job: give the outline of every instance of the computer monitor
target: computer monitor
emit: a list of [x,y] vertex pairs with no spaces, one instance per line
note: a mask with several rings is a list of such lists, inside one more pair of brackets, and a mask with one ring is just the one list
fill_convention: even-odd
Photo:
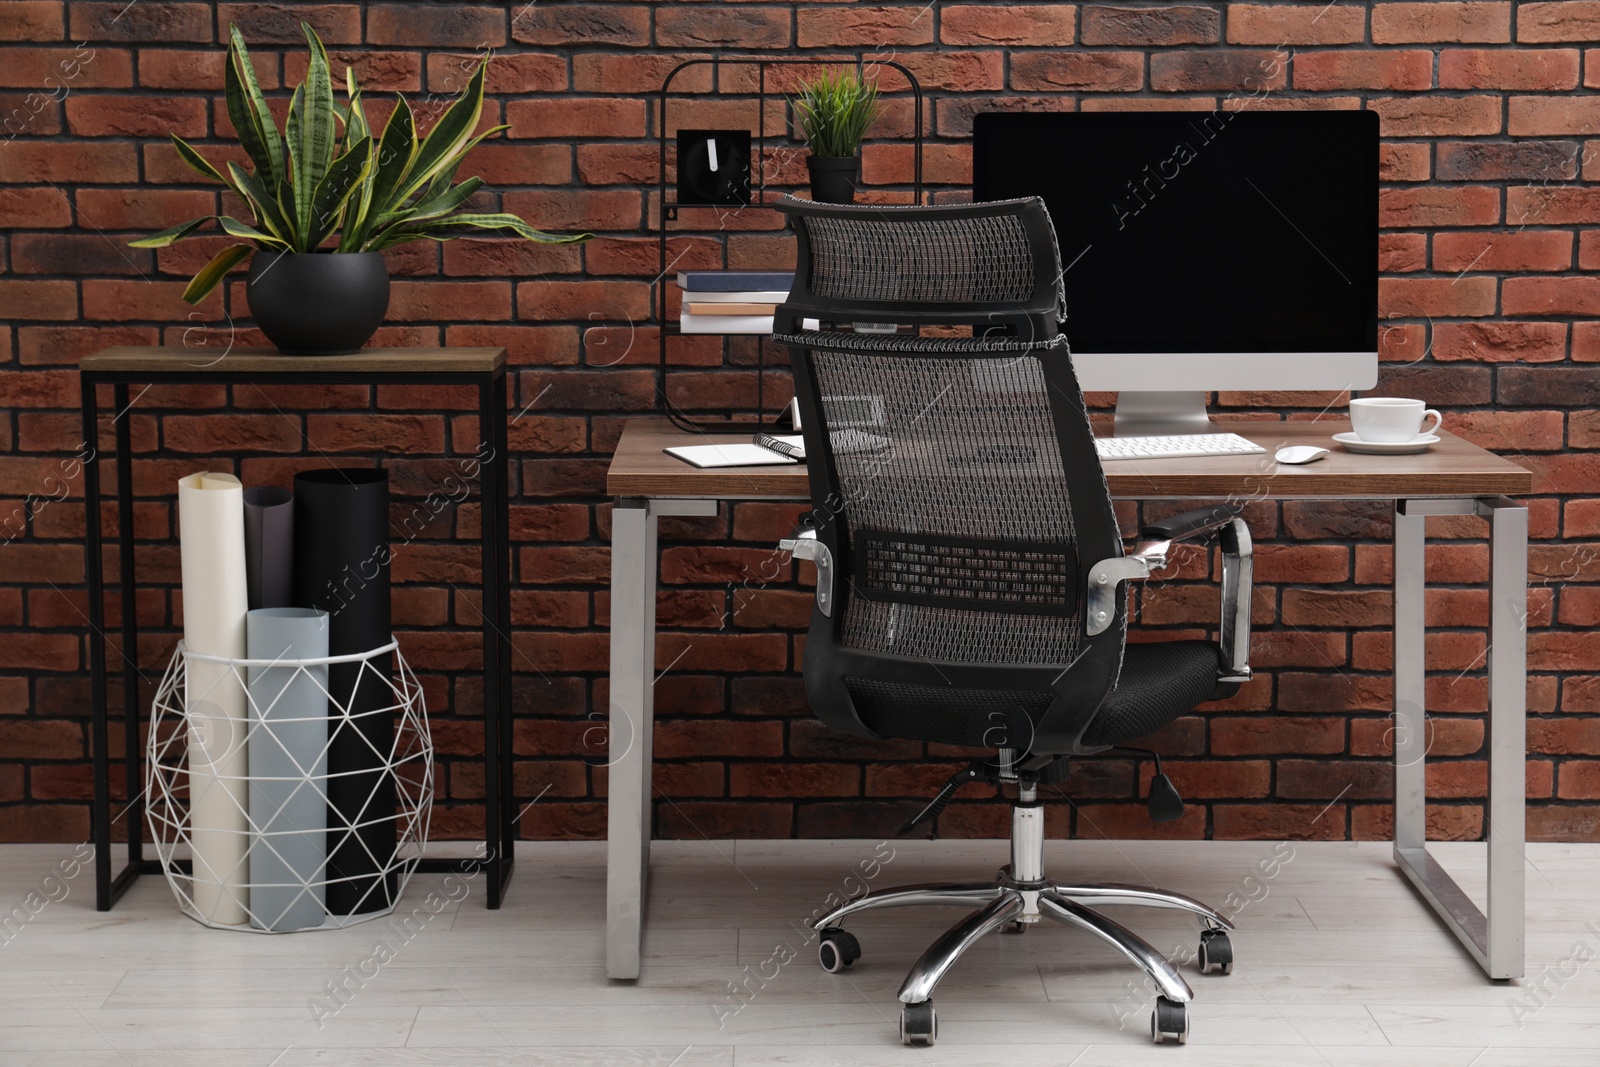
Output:
[[973,199],[983,201],[1040,195],[1050,211],[1062,253],[1067,314],[1064,327],[1083,389],[1118,392],[1117,433],[1206,432],[1205,402],[1209,390],[1330,390],[1371,388],[1377,377],[1378,118],[1370,111],[1243,112],[981,113],[974,120]]

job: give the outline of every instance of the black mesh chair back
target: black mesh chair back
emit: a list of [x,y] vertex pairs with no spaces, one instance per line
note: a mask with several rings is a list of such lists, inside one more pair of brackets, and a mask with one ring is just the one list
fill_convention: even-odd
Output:
[[1086,627],[1084,580],[1092,563],[1122,554],[1120,537],[1061,325],[1061,262],[1043,201],[1035,199],[945,207],[862,207],[822,205],[786,197],[779,205],[798,234],[795,287],[775,318],[775,339],[790,349],[806,447],[817,537],[831,554],[833,599],[814,613],[803,664],[809,698],[818,717],[839,730],[1049,755],[1087,751],[1082,734],[1117,679],[1125,630],[1122,605],[1095,635]]

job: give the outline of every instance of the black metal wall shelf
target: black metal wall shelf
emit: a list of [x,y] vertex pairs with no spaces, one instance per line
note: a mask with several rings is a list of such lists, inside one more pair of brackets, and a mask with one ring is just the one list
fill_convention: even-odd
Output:
[[[681,208],[735,213],[751,210],[769,210],[791,187],[768,184],[768,140],[794,142],[792,117],[786,110],[783,130],[768,130],[767,101],[784,98],[769,88],[768,69],[782,67],[822,67],[852,64],[863,74],[869,66],[894,70],[906,81],[906,89],[885,90],[886,96],[910,92],[913,106],[912,125],[913,171],[910,204],[923,204],[924,102],[921,86],[913,73],[900,63],[859,54],[854,59],[794,58],[775,59],[756,56],[715,56],[686,60],[669,71],[656,95],[654,114],[657,125],[659,175],[655,211],[661,213],[656,228],[658,239],[658,273],[652,285],[651,304],[658,330],[657,406],[675,425],[689,431],[712,432],[734,428],[760,428],[770,426],[765,405],[765,380],[770,339],[758,334],[684,334],[668,315],[667,288],[671,279],[667,245],[673,233],[694,234],[692,227],[670,232],[667,224],[679,221]],[[749,203],[681,204],[668,196],[668,100],[701,98],[718,95],[749,101],[757,109]],[[758,344],[756,414],[755,420],[736,420],[734,408],[728,409],[726,419],[699,421],[678,409],[667,393],[667,350],[669,337],[705,337],[730,337],[755,337]],[[753,91],[721,91],[725,67],[756,68],[756,84]],[[687,69],[711,67],[711,90],[673,89],[673,84]]]

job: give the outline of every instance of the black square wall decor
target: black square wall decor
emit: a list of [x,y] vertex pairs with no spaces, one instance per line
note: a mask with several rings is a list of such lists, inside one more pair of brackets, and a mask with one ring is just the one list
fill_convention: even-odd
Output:
[[751,175],[751,133],[747,130],[684,130],[677,133],[677,203],[683,205],[746,205],[750,203]]

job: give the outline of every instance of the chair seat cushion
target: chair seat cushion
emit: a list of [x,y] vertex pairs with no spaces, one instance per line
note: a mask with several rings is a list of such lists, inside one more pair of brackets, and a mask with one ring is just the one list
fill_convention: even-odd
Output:
[[1202,640],[1127,644],[1117,688],[1109,694],[1082,738],[1089,745],[1119,745],[1157,730],[1194,708],[1197,704],[1236,692],[1237,685],[1217,683],[1219,664],[1217,645]]

